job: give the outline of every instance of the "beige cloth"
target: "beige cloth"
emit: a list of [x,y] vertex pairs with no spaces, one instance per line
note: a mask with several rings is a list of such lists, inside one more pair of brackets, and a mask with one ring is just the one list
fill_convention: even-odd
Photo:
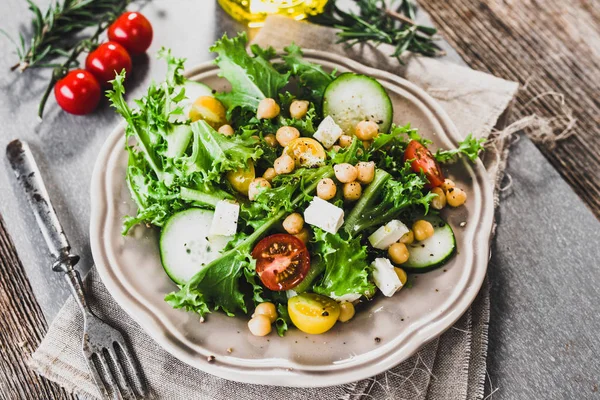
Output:
[[[192,368],[174,358],[159,347],[113,300],[93,269],[85,281],[92,308],[98,315],[123,331],[133,347],[143,370],[154,398],[163,399],[282,399],[355,399],[362,398],[385,399],[482,399],[487,349],[487,326],[489,319],[489,288],[487,282],[474,304],[455,326],[439,338],[424,346],[416,355],[389,371],[373,378],[346,385],[317,389],[297,389],[243,384],[221,379]],[[281,48],[293,41],[303,47],[328,51],[350,57],[367,65],[399,74],[422,88],[439,101],[463,133],[473,132],[478,137],[487,137],[517,92],[517,84],[462,67],[426,58],[410,58],[405,66],[400,66],[395,59],[389,57],[391,50],[387,45],[374,48],[367,46],[348,49],[335,43],[337,37],[331,29],[273,16],[255,38],[256,43]],[[41,345],[31,357],[30,364],[37,372],[85,398],[93,398],[98,395],[89,375],[80,349],[82,322],[79,310],[73,299],[69,299],[53,323]],[[492,157],[489,166],[490,179],[496,181],[498,173],[502,170],[501,157]]]

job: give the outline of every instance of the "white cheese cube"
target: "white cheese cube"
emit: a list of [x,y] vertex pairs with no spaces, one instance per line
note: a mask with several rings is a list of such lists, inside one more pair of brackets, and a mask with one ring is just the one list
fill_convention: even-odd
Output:
[[373,269],[373,279],[376,285],[385,296],[389,297],[393,296],[396,291],[400,289],[403,285],[395,271],[394,268],[389,259],[385,258],[376,258],[371,265]]
[[368,240],[374,248],[385,250],[389,248],[392,244],[398,241],[405,233],[410,232],[407,226],[398,220],[392,220],[378,229],[374,233],[369,236]]
[[343,133],[342,129],[337,125],[331,116],[327,116],[319,125],[317,130],[313,136],[317,140],[322,143],[324,147],[328,149],[331,148],[340,137]]
[[341,303],[344,302],[352,302],[356,301],[360,299],[362,295],[359,293],[349,293],[341,296],[337,296],[334,292],[331,292],[329,296],[331,298]]
[[236,233],[240,208],[239,203],[222,200],[217,202],[210,230],[210,235],[231,236]]
[[286,291],[286,297],[289,299],[298,295],[296,291],[290,289]]
[[344,221],[344,211],[340,208],[316,196],[315,196],[304,212],[304,219],[306,223],[320,228],[329,233],[335,234],[342,225]]

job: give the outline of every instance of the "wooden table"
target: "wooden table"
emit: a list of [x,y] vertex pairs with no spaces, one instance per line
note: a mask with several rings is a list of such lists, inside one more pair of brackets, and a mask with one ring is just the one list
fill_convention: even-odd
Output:
[[[469,66],[524,84],[514,108],[516,118],[534,113],[551,118],[570,111],[577,122],[572,137],[558,143],[542,142],[537,150],[526,137],[514,146],[508,170],[514,184],[504,193],[499,213],[499,226],[490,267],[492,286],[492,320],[490,326],[489,373],[488,392],[497,389],[492,398],[598,398],[600,341],[596,302],[599,297],[600,222],[594,217],[600,216],[600,102],[596,97],[600,91],[600,4],[597,0],[569,2],[557,1],[423,0],[421,6],[428,12],[442,34]],[[33,219],[3,159],[0,178],[0,264],[0,349],[0,399],[60,399],[73,397],[28,369],[23,360],[37,345],[68,294],[59,277],[51,274],[45,248]],[[43,125],[35,120],[35,108],[46,76],[42,73],[19,77],[7,72],[0,77],[0,119],[3,128],[0,137],[0,149],[14,137],[27,138],[38,158],[56,208],[75,249],[82,255],[81,266],[85,272],[92,263],[87,237],[89,214],[88,188],[95,151],[118,119],[105,105],[91,117],[79,118],[63,114],[50,105]],[[163,45],[189,57],[189,66],[210,59],[207,47],[224,31],[232,33],[242,29],[219,10],[214,2],[202,0],[180,0],[173,2],[155,0],[144,10],[155,26],[156,39],[152,51]],[[2,27],[11,33],[30,20],[24,0],[4,0],[0,6]],[[132,98],[142,93],[151,79],[162,79],[164,67],[152,59],[139,61],[130,88]],[[13,60],[10,43],[3,40],[0,44],[5,56],[0,62],[0,69],[6,71]],[[547,91],[563,94],[565,104],[558,95],[532,99]]]

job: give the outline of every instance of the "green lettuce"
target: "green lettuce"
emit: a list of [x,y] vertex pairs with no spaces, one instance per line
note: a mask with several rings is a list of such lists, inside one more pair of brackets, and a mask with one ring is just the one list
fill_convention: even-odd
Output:
[[324,269],[323,277],[313,286],[313,292],[327,296],[337,298],[350,294],[360,294],[369,298],[375,294],[375,286],[369,279],[370,268],[367,259],[367,247],[361,245],[360,236],[348,239],[343,237],[340,233],[336,234],[328,233],[318,228],[314,228],[314,238],[311,245],[313,256],[311,268]]
[[231,91],[226,93],[219,93],[215,96],[227,107],[229,116],[237,108],[256,110],[260,101],[265,98],[277,98],[280,90],[288,83],[289,73],[282,74],[275,69],[263,53],[252,56],[246,51],[247,37],[244,33],[230,39],[225,35],[212,46],[210,50],[219,54],[215,61],[220,69],[219,76],[223,77],[228,80],[231,85]]

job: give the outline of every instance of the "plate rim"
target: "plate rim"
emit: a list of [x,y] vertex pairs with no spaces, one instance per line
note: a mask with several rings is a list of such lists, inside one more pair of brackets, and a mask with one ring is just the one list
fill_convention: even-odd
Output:
[[[106,139],[96,161],[92,176],[91,191],[90,241],[93,258],[101,279],[114,299],[143,330],[165,350],[180,360],[195,368],[222,378],[245,383],[272,385],[276,382],[278,386],[299,387],[322,387],[348,383],[371,377],[392,368],[416,353],[420,348],[446,331],[466,312],[478,294],[486,275],[489,256],[494,214],[492,185],[487,179],[486,171],[480,159],[472,165],[465,164],[470,173],[476,180],[481,193],[482,203],[477,216],[482,232],[474,235],[473,268],[463,291],[449,308],[435,318],[427,325],[415,329],[395,350],[376,357],[366,357],[358,367],[355,363],[346,363],[344,367],[331,370],[289,369],[270,366],[233,368],[206,361],[206,355],[198,354],[197,350],[186,344],[165,326],[160,327],[153,312],[128,294],[110,269],[107,254],[102,244],[103,221],[108,214],[108,205],[100,201],[108,177],[103,174],[107,162],[123,134],[126,121],[122,121]],[[422,89],[405,79],[385,71],[369,67],[345,57],[317,50],[305,49],[304,54],[306,59],[318,62],[323,61],[390,82],[409,92],[434,111],[435,118],[443,128],[441,139],[455,146],[461,138],[457,128],[440,104]],[[209,61],[185,71],[186,77],[192,77],[218,69],[214,62]],[[266,375],[265,368],[270,372]]]

